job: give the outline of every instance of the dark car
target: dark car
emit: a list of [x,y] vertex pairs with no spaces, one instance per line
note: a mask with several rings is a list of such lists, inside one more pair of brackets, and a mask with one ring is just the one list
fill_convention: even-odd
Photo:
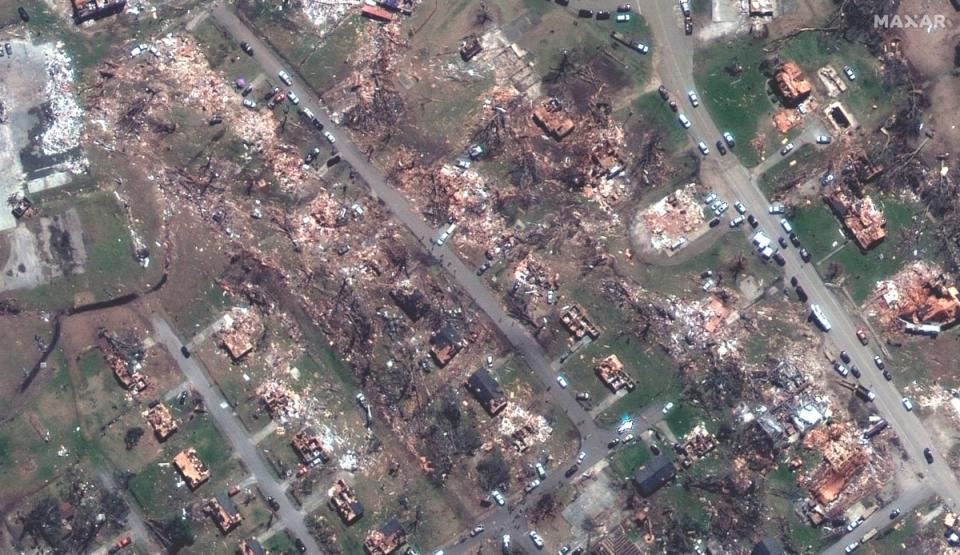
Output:
[[275,512],[279,510],[280,506],[276,499],[268,496],[266,499],[268,505],[271,510]]
[[849,354],[845,351],[841,351],[839,356],[844,363],[848,363],[850,362],[850,358]]
[[191,354],[187,346],[183,345],[182,347],[181,345],[180,351],[183,357],[186,358],[190,358]]
[[794,231],[789,234],[789,238],[791,242],[795,247],[800,247],[801,243],[798,236]]
[[556,4],[563,6],[568,6],[569,4],[569,0],[554,0]]
[[579,9],[578,13],[578,17],[583,18],[592,18],[593,16],[593,11],[588,9]]
[[783,266],[785,265],[785,259],[782,254],[778,251],[773,254],[772,258],[775,260],[778,265]]
[[305,545],[301,539],[299,538],[295,538],[294,540],[294,544],[298,551],[304,554],[307,550]]
[[860,378],[862,374],[858,367],[855,365],[851,365],[850,367],[850,371],[856,378]]
[[678,111],[678,107],[676,102],[672,100],[669,101],[669,105],[670,109],[674,112],[676,112]]
[[7,55],[10,56],[12,55],[12,50],[13,52],[12,45],[8,42],[7,41],[4,45],[4,49]]
[[565,473],[565,477],[569,478],[576,474],[576,473],[579,469],[579,465],[578,464],[573,464],[570,468],[569,467]]
[[596,19],[599,20],[608,20],[610,17],[610,13],[607,11],[602,11],[602,10],[596,12]]
[[808,251],[804,248],[800,248],[799,252],[801,259],[805,262],[809,262],[811,258],[811,256]]
[[23,22],[28,22],[30,19],[28,12],[22,6],[18,8],[18,13],[20,17]]
[[721,221],[719,217],[716,217],[709,222],[709,227],[713,228],[719,225]]
[[482,265],[477,268],[476,274],[477,276],[481,276],[490,268],[491,264],[489,261],[485,261]]
[[925,460],[926,460],[928,464],[932,464],[933,462],[933,456],[932,452],[930,448],[925,448],[923,452]]
[[785,238],[781,236],[781,237],[778,238],[778,243],[781,247],[782,248],[787,248],[788,244]]
[[251,45],[245,41],[241,41],[243,42],[240,42],[240,47],[242,51],[249,55],[253,55],[254,51]]
[[686,17],[684,22],[684,26],[685,34],[690,36],[693,32],[693,22],[692,18],[688,17]]
[[620,438],[614,438],[614,439],[610,441],[607,445],[608,449],[612,449],[617,446],[620,442]]
[[758,222],[756,218],[751,214],[752,215],[748,215],[747,220],[751,227],[755,228],[758,226]]
[[801,302],[805,302],[808,298],[807,293],[806,295],[805,291],[802,286],[797,286],[795,289],[796,292],[798,297]]
[[658,89],[659,94],[663,100],[667,100],[669,97],[669,93],[665,86],[660,85]]
[[796,276],[792,276],[790,280],[791,285],[795,287],[798,285],[798,279]]
[[660,448],[655,444],[651,443],[649,447],[651,452],[654,456],[658,456],[662,453],[661,452]]
[[724,140],[717,140],[716,142],[716,146],[717,150],[721,155],[725,155],[727,153],[727,149],[723,141]]
[[894,508],[889,514],[890,521],[891,520],[893,520],[897,518],[901,513],[901,509],[899,508]]
[[888,381],[892,381],[892,374],[886,369],[882,371],[883,377]]

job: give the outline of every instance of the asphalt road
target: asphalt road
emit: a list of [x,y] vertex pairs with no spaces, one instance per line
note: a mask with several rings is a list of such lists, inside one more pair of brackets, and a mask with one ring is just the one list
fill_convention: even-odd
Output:
[[[909,489],[894,501],[879,509],[851,532],[847,533],[838,541],[823,551],[823,555],[844,555],[846,547],[855,541],[860,542],[864,535],[875,528],[880,532],[883,528],[898,523],[902,518],[907,518],[909,514],[933,494],[928,486],[924,485]],[[895,519],[890,519],[890,512],[897,507],[902,513]]]
[[[923,474],[948,505],[955,508],[960,498],[960,483],[941,457],[935,457],[933,464],[925,464],[922,453],[924,448],[930,446],[937,450],[920,419],[901,405],[902,396],[893,383],[884,380],[873,362],[874,351],[869,347],[861,345],[854,334],[860,325],[844,308],[826,286],[813,265],[803,263],[796,248],[781,249],[786,261],[783,274],[788,277],[796,276],[809,296],[809,303],[820,304],[833,326],[826,338],[836,351],[846,350],[864,374],[860,381],[876,393],[875,408],[891,425],[911,460],[910,471]],[[638,4],[654,35],[653,42],[659,64],[658,70],[663,83],[675,96],[683,95],[676,99],[693,124],[689,134],[692,140],[698,137],[711,144],[721,137],[721,132],[715,125],[704,107],[692,108],[684,93],[694,87],[693,71],[694,37],[683,35],[678,3],[660,0],[638,0]],[[780,227],[779,217],[768,213],[769,203],[748,171],[734,155],[720,156],[712,152],[703,162],[701,173],[704,182],[713,185],[727,201],[741,200],[772,239],[785,234]],[[605,0],[597,3],[614,10],[617,2]]]
[[[280,69],[286,69],[293,77],[293,85],[285,88],[293,90],[301,100],[300,108],[309,108],[328,131],[334,135],[341,158],[353,167],[369,186],[372,195],[383,201],[397,219],[419,239],[424,248],[437,258],[464,291],[488,317],[550,391],[554,406],[562,410],[575,425],[580,435],[580,449],[588,455],[580,468],[588,468],[602,459],[607,451],[606,445],[616,434],[597,427],[591,417],[575,399],[572,393],[559,387],[554,373],[544,351],[524,326],[513,319],[506,313],[497,297],[475,273],[475,269],[466,266],[449,248],[449,242],[440,248],[431,241],[440,231],[430,227],[412,207],[408,199],[389,185],[384,176],[350,140],[347,134],[336,129],[322,103],[291,68],[287,68],[273,51],[241,21],[229,7],[221,3],[212,8],[211,15],[237,42],[246,41],[254,47],[253,57],[272,80],[279,81],[276,77]],[[553,491],[565,482],[562,473],[575,461],[571,460],[558,464],[536,490],[517,506],[497,507],[490,510],[481,521],[488,533],[505,528],[511,520],[510,513],[519,514],[545,494]],[[482,540],[484,535],[469,540],[446,552],[453,553],[465,552]],[[521,518],[516,524],[525,534],[526,520]]]
[[309,553],[322,553],[318,545],[308,531],[301,513],[291,502],[271,473],[245,429],[235,416],[232,409],[223,397],[218,389],[211,384],[204,372],[194,359],[183,357],[179,349],[183,344],[166,321],[157,314],[151,318],[156,340],[168,351],[192,385],[203,397],[207,412],[233,447],[233,451],[243,462],[247,469],[255,477],[258,487],[264,495],[273,497],[279,503],[279,509],[276,513],[288,530],[303,541]]

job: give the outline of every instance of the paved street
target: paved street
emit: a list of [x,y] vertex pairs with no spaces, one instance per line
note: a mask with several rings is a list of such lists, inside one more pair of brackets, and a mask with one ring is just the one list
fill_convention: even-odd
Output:
[[[859,526],[824,551],[822,555],[844,555],[846,546],[856,541],[860,541],[864,535],[875,528],[880,532],[884,528],[894,524],[905,518],[912,518],[911,512],[935,494],[928,485],[920,485],[908,490],[902,494],[894,501],[879,509]],[[894,520],[890,520],[890,512],[897,507],[901,510],[900,516]]]
[[233,451],[242,461],[247,469],[256,479],[258,487],[264,495],[273,497],[279,504],[278,517],[291,532],[302,540],[307,547],[309,553],[321,553],[319,547],[307,530],[302,515],[285,494],[280,485],[275,479],[246,431],[218,389],[211,384],[204,372],[194,359],[183,357],[180,351],[181,341],[166,321],[157,314],[151,318],[156,340],[169,352],[191,384],[200,394],[204,400],[208,415],[216,422],[218,428],[231,444]]

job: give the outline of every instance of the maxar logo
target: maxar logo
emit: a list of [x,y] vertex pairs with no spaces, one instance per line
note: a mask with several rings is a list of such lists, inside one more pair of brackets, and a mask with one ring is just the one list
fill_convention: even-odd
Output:
[[929,31],[940,29],[945,29],[953,26],[952,21],[948,20],[945,15],[940,14],[930,15],[911,15],[907,14],[903,15],[886,15],[874,15],[874,24],[875,28],[907,29],[921,29]]

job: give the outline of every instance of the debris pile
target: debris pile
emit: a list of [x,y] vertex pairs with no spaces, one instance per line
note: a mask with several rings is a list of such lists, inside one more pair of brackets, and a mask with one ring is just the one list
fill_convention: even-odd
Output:
[[282,423],[298,419],[302,413],[301,408],[300,396],[286,387],[275,381],[267,381],[259,386],[255,392],[261,403],[267,411],[271,418],[275,419]]
[[696,197],[696,183],[690,183],[653,204],[639,215],[643,230],[649,238],[651,246],[656,250],[661,251],[667,250],[679,240],[704,227],[705,221],[701,204]]
[[615,393],[621,389],[632,391],[636,385],[633,379],[625,372],[623,364],[617,355],[613,354],[601,360],[595,367],[595,372],[601,381],[610,389]]
[[886,235],[886,220],[883,212],[877,208],[870,197],[857,198],[850,195],[842,188],[838,186],[824,195],[824,199],[854,238],[861,250],[868,250],[883,240]]
[[545,443],[549,438],[553,430],[544,417],[540,415],[532,414],[522,407],[515,403],[508,406],[501,414],[499,425],[499,431],[502,436],[511,438],[511,447],[520,454],[533,445]]
[[586,336],[595,341],[599,336],[600,332],[578,306],[574,305],[566,308],[561,315],[561,323],[568,332],[578,341]]
[[327,492],[331,505],[338,514],[345,524],[351,524],[361,518],[364,513],[363,505],[359,502],[352,488],[348,485],[342,479],[338,479],[331,488]]
[[774,81],[778,92],[785,106],[796,106],[810,95],[812,88],[811,84],[803,73],[800,67],[794,61],[788,61],[782,65],[776,72],[774,76]]
[[565,113],[563,105],[559,99],[554,97],[550,97],[545,99],[532,110],[532,119],[544,132],[555,140],[560,141],[572,132],[575,126],[573,120]]
[[210,470],[200,459],[196,450],[192,446],[183,450],[176,455],[173,460],[174,467],[181,473],[190,489],[194,490],[209,479],[210,475]]
[[[45,156],[56,156],[78,151],[81,145],[84,112],[77,101],[75,90],[75,78],[72,59],[67,55],[63,42],[59,42],[45,53],[46,65],[48,79],[44,87],[45,95],[49,102],[47,112],[49,123],[40,136],[40,147]],[[83,170],[87,162],[83,157],[75,157],[65,162],[67,169],[76,173]]]
[[173,417],[168,407],[162,402],[158,402],[143,413],[145,418],[153,430],[158,441],[163,442],[175,432],[178,428],[178,423]]
[[135,337],[133,333],[129,333],[122,337],[101,328],[97,333],[101,341],[99,345],[108,365],[121,385],[127,390],[134,394],[138,394],[148,387],[149,381],[142,371],[145,354],[142,343]]
[[860,445],[859,436],[850,426],[839,423],[832,423],[812,430],[804,436],[803,443],[804,448],[820,451],[823,455],[823,462],[811,475],[806,477],[802,485],[809,490],[818,503],[827,506],[837,500],[841,493],[865,468],[869,459],[869,455],[866,449]]
[[363,545],[366,552],[370,555],[390,555],[399,550],[407,542],[407,535],[402,525],[395,519],[391,519],[378,529],[370,531],[364,540]]
[[955,285],[950,284],[947,277],[940,269],[925,261],[915,261],[887,280],[879,281],[876,286],[876,297],[871,306],[882,322],[893,328],[901,323],[910,331],[921,333],[928,332],[938,333],[945,327],[955,324],[960,316],[960,293]]
[[233,501],[226,495],[220,494],[215,497],[210,499],[203,507],[203,511],[211,517],[219,528],[221,533],[225,535],[242,523],[242,517]]
[[353,8],[358,5],[362,4],[362,0],[305,0],[301,3],[304,14],[313,25],[319,27],[326,27],[339,21]]

